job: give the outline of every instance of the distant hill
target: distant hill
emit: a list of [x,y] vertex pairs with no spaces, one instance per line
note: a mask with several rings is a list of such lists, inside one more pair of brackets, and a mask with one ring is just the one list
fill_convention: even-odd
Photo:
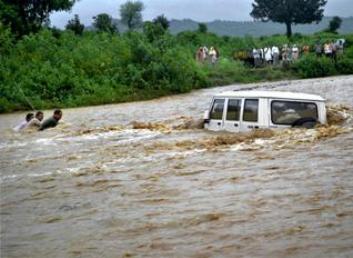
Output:
[[[284,34],[286,31],[284,24],[270,22],[250,21],[246,22],[230,21],[225,21],[217,20],[210,22],[206,23],[209,31],[215,33],[219,35],[238,36],[243,36],[247,35],[256,36],[261,36],[277,34]],[[293,25],[293,33],[312,34],[316,32],[321,31],[327,28],[332,17],[324,17],[320,23],[316,24],[317,23],[302,25]],[[170,31],[174,34],[184,31],[191,30],[196,30],[198,27],[198,22],[194,21],[190,19],[186,19],[182,20],[171,20],[170,25]],[[340,33],[353,33],[353,16],[348,18],[342,18],[343,22],[341,27],[339,30]]]
[[[263,36],[277,34],[285,34],[286,32],[284,24],[270,22],[250,21],[243,22],[237,21],[228,21],[217,20],[206,23],[209,31],[219,35],[236,36],[243,36],[247,35],[256,36]],[[293,33],[310,34],[323,30],[327,28],[332,17],[324,17],[320,23],[316,24],[317,23],[302,25],[293,25]],[[183,31],[190,31],[197,30],[199,22],[190,19],[178,20],[174,19],[170,21],[170,30],[173,35]],[[347,18],[342,18],[343,21],[339,33],[353,33],[353,17],[349,17]],[[124,32],[127,28],[118,19],[114,19],[115,22],[120,32]],[[93,29],[89,25],[88,29]]]

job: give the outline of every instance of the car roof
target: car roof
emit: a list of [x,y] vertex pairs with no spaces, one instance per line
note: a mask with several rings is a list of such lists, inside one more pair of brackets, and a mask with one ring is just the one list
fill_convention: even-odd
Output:
[[228,91],[215,95],[215,97],[235,97],[256,98],[266,98],[281,99],[302,100],[322,101],[326,100],[322,97],[318,95],[303,93],[288,92],[282,91],[263,91],[253,90],[249,90],[247,91]]

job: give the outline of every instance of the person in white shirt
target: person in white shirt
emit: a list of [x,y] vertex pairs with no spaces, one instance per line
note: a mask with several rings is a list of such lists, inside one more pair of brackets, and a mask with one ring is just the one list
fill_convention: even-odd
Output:
[[326,42],[324,45],[324,54],[328,57],[332,57],[333,53],[333,48],[332,43]]
[[295,43],[292,48],[292,60],[298,60],[299,56],[299,49]]
[[267,64],[271,64],[272,62],[272,51],[270,47],[268,47],[264,49],[265,56],[265,60]]
[[202,51],[203,55],[203,61],[205,61],[209,55],[209,51],[207,47],[205,45],[203,48],[203,53]]
[[338,39],[335,44],[336,46],[337,55],[342,55],[344,50],[345,39]]
[[34,115],[33,113],[28,113],[25,118],[25,121],[23,121],[12,129],[17,132],[18,132],[24,129],[31,120],[33,119]]
[[213,48],[215,47],[211,47],[209,53],[209,55],[211,59],[211,63],[214,64],[216,63],[217,59],[217,53],[215,49]]
[[41,123],[44,117],[44,115],[42,111],[37,111],[34,118],[29,121],[26,125],[24,129],[27,130],[31,130],[35,129],[37,130],[41,127]]
[[273,63],[276,67],[279,63],[279,60],[280,52],[279,48],[277,46],[273,46],[272,48],[273,62]]

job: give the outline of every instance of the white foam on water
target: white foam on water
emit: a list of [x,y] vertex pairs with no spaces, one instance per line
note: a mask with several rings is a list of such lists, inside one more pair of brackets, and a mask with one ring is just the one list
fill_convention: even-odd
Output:
[[153,132],[149,130],[137,130],[127,129],[129,130],[117,131],[113,131],[96,133],[86,134],[76,136],[57,138],[54,140],[61,142],[66,141],[73,142],[92,141],[102,139],[107,139],[115,137],[117,137],[118,138],[113,141],[118,141],[123,144],[125,143],[129,143],[151,138],[155,137],[161,134],[160,132]]
[[18,147],[23,147],[29,144],[29,142],[23,142],[25,141],[18,142],[20,141],[15,141],[11,143],[1,143],[0,145],[0,149],[4,149]]
[[115,166],[113,165],[119,164],[118,168],[119,167],[125,167],[126,165],[130,166],[132,162],[133,163],[150,162],[162,160],[167,158],[171,158],[175,157],[180,156],[184,157],[194,155],[192,154],[197,154],[202,153],[207,151],[207,149],[194,149],[194,150],[166,152],[167,153],[159,153],[147,156],[143,155],[132,157],[123,158],[115,159],[112,161],[104,164],[109,165]]
[[13,174],[0,177],[0,184],[5,182],[12,181],[19,179],[28,178],[36,178],[41,177],[58,175],[65,174],[71,174],[76,173],[81,169],[84,167],[75,167],[73,168],[69,168],[62,170],[58,170],[51,172],[35,173],[31,173],[23,175],[17,174],[18,175]]
[[56,145],[56,142],[55,144],[54,139],[48,138],[40,138],[42,139],[38,139],[34,141],[34,143],[42,145],[46,145],[47,146],[52,145]]

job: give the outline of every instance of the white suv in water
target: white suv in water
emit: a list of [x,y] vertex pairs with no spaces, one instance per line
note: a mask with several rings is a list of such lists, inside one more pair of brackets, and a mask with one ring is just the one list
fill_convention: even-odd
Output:
[[325,99],[317,95],[298,93],[275,91],[257,91],[238,91],[226,92],[213,96],[209,110],[205,112],[204,121],[206,129],[217,131],[222,130],[234,132],[241,132],[261,128],[280,128],[297,127],[295,126],[310,128],[314,127],[317,123],[326,124],[326,114]]

